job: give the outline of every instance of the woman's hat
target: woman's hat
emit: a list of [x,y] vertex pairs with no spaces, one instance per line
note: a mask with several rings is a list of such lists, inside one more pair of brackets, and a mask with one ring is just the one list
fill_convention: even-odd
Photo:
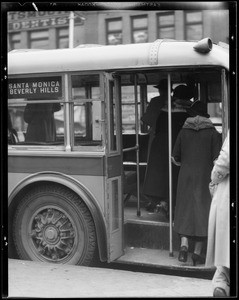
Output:
[[188,87],[184,85],[180,85],[176,87],[173,92],[173,97],[176,98],[180,99],[187,100],[191,99],[193,96],[192,90]]
[[164,79],[160,80],[159,84],[152,87],[159,89],[165,89],[163,90],[167,89],[168,85],[167,79]]
[[198,100],[199,101],[195,101],[191,106],[191,107],[186,109],[188,114],[192,116],[193,117],[198,116],[196,115],[202,116],[208,118],[211,116],[207,113],[207,105],[204,103]]

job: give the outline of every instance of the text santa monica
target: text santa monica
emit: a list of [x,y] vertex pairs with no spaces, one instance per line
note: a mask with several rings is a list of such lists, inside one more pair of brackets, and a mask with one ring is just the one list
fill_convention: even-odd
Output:
[[58,93],[60,84],[59,81],[48,81],[44,82],[40,81],[38,82],[34,82],[30,83],[26,82],[16,83],[10,83],[9,86],[9,93],[12,95],[28,94],[43,93]]

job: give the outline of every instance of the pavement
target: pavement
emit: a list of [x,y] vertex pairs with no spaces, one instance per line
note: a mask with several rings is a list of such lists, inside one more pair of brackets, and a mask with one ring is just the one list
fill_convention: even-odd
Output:
[[8,298],[98,298],[127,298],[142,298],[149,297],[154,298],[177,297],[175,298],[186,297],[196,298],[203,297],[212,297],[212,293],[211,280],[167,275],[138,272],[101,268],[66,265],[51,264],[38,262],[8,259]]

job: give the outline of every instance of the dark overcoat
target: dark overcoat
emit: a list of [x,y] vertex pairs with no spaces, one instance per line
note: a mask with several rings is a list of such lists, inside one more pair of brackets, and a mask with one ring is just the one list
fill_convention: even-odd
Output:
[[[168,110],[162,110],[159,115],[157,120],[154,138],[152,142],[147,166],[143,190],[143,193],[146,195],[165,199],[167,201],[169,197],[169,169],[168,146]],[[184,110],[172,109],[172,148],[174,144],[176,139],[176,138],[186,119],[188,115]],[[177,166],[173,166],[173,191],[176,189],[178,170]]]
[[188,118],[178,136],[172,154],[174,160],[181,163],[178,180],[174,225],[174,230],[181,235],[193,237],[207,237],[209,211],[211,202],[211,198],[209,188],[210,177],[213,166],[213,161],[218,157],[221,147],[221,135],[215,128],[210,119],[199,116]]
[[28,125],[26,135],[26,142],[54,142],[56,139],[56,130],[54,116],[54,112],[58,111],[62,108],[59,103],[49,104],[27,104],[24,113],[24,120]]
[[149,132],[149,139],[147,153],[147,159],[148,161],[149,157],[151,145],[155,135],[155,131],[157,119],[161,111],[161,110],[165,104],[167,97],[159,96],[155,96],[157,97],[152,98],[148,106],[147,107],[146,111],[143,115],[141,119],[142,122],[150,127]]

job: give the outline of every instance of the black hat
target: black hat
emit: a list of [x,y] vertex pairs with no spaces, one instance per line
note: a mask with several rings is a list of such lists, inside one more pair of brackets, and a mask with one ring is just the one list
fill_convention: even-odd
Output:
[[184,85],[180,85],[178,86],[174,89],[173,94],[174,98],[182,99],[184,100],[188,100],[192,98],[193,97],[192,90],[188,87]]
[[163,79],[161,80],[160,80],[159,84],[154,86],[155,88],[162,89],[167,89],[168,85],[167,79]]
[[192,116],[193,117],[198,116],[196,115],[202,116],[208,118],[211,116],[207,113],[207,105],[204,103],[198,100],[199,101],[196,101],[192,104],[190,108],[187,108],[187,110],[188,114]]

